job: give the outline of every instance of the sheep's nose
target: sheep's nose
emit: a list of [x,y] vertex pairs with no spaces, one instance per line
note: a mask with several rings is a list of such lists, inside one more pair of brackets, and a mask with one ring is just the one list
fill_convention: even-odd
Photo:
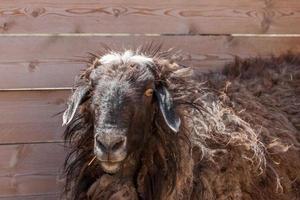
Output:
[[96,138],[96,144],[98,148],[102,151],[106,153],[115,153],[121,150],[124,150],[126,145],[126,137],[124,136],[105,137],[104,137],[98,136]]

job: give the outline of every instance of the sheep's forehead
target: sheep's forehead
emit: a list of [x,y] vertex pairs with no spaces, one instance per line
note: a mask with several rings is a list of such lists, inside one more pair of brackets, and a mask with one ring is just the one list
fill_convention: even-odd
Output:
[[121,82],[114,80],[110,81],[103,81],[99,84],[96,87],[95,92],[93,96],[93,100],[95,104],[103,106],[103,110],[109,109],[107,108],[111,107],[109,105],[113,106],[117,106],[122,103],[124,96],[132,91],[131,90],[129,83],[126,81]]
[[[153,64],[153,59],[144,55],[138,54],[131,51],[125,51],[124,53],[120,53],[112,52],[108,54],[102,56],[99,60],[100,65],[90,74],[90,78],[96,83],[96,86],[94,96],[94,101],[103,104],[110,104],[112,99],[117,99],[117,102],[122,102],[122,99],[127,95],[133,93],[133,90],[143,85],[140,83],[154,78],[152,73],[147,66]],[[134,70],[130,65],[133,64],[136,66]],[[130,72],[134,72],[134,77]],[[133,81],[132,76],[134,79]]]

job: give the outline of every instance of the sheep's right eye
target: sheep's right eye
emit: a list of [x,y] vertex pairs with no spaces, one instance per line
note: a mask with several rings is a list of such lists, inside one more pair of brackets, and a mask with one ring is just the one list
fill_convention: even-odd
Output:
[[147,89],[144,94],[145,96],[149,97],[153,95],[153,89]]

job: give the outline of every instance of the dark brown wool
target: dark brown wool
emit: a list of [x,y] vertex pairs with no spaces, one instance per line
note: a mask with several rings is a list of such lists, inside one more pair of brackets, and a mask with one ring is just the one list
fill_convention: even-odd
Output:
[[[122,118],[129,118],[131,126],[127,134],[128,140],[128,154],[117,173],[106,173],[94,153],[95,115],[95,107],[93,99],[100,92],[95,89],[101,77],[107,75],[93,72],[102,67],[99,56],[93,58],[89,66],[79,77],[75,84],[75,89],[83,88],[84,95],[74,117],[67,126],[64,139],[71,150],[65,164],[66,183],[64,198],[71,199],[108,199],[112,200],[131,199],[190,199],[213,200],[243,199],[262,200],[268,199],[277,200],[300,200],[300,55],[287,55],[265,59],[258,58],[236,61],[228,65],[221,71],[195,75],[191,69],[177,65],[171,52],[159,52],[159,48],[135,51],[133,55],[144,55],[154,60],[148,67],[155,78],[154,87],[164,86],[171,93],[175,111],[180,116],[181,124],[178,133],[174,133],[166,123],[155,98],[149,101],[150,111],[147,115],[140,110],[131,115],[130,107],[122,109]],[[124,73],[118,80],[130,80],[136,90],[125,92],[124,96],[131,96],[137,103],[144,92],[136,80],[144,74],[132,64],[123,63]],[[114,73],[113,70],[118,70],[118,66],[112,66],[111,70],[104,73]],[[127,73],[132,67],[135,71]],[[73,95],[69,101],[75,100]],[[136,134],[137,129],[143,131]],[[108,80],[113,80],[108,74]]]

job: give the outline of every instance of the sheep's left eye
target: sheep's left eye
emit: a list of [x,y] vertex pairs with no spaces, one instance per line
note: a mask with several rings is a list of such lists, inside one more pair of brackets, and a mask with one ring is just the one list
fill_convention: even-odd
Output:
[[153,89],[147,89],[144,94],[145,96],[149,97],[153,95]]

